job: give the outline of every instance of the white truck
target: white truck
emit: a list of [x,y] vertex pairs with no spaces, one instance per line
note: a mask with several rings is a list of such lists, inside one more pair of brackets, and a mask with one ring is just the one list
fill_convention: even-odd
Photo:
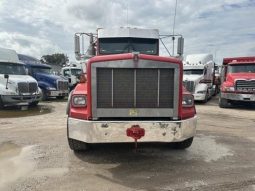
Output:
[[0,48],[0,110],[6,106],[17,105],[37,105],[41,97],[41,91],[35,79],[27,74],[24,64],[19,61],[17,53],[13,50],[2,48]]
[[183,84],[187,90],[193,94],[194,98],[194,100],[201,101],[205,103],[207,102],[209,98],[213,96],[216,92],[214,82],[215,74],[215,64],[213,60],[213,55],[211,54],[190,54],[189,56],[188,54],[184,63],[183,80]]
[[79,84],[80,79],[79,79],[81,74],[83,73],[81,67],[79,67],[76,65],[70,65],[63,67],[61,70],[61,75],[67,78],[68,80],[69,87],[69,91],[73,90],[75,86],[76,86],[78,82]]

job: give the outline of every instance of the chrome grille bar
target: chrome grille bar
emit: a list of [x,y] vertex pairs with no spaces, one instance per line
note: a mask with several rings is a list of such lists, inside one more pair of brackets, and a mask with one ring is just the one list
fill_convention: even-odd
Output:
[[160,71],[158,68],[158,90],[157,101],[157,105],[159,108],[160,100],[159,101],[160,97],[159,99],[160,93]]
[[111,73],[112,76],[111,77],[112,82],[111,80],[112,87],[111,85],[112,90],[111,95],[112,93],[111,100],[111,104],[113,109],[114,99],[114,72],[112,68]]
[[136,107],[136,68],[134,71],[134,107]]

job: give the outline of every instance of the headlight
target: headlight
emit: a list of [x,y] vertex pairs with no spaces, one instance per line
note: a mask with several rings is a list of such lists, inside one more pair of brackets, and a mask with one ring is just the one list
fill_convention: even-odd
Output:
[[235,91],[234,87],[233,87],[229,86],[231,87],[224,87],[224,91]]
[[204,94],[208,91],[205,90],[203,91],[197,91],[198,94]]
[[87,105],[87,103],[86,96],[84,95],[74,95],[72,98],[72,105],[75,107],[83,107]]
[[183,96],[182,103],[183,107],[193,107],[194,105],[194,99],[193,95],[189,94],[183,94]]
[[56,88],[52,87],[47,87],[47,90],[56,90]]

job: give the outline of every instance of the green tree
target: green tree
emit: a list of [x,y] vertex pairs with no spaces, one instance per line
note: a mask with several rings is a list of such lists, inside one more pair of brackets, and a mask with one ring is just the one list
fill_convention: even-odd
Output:
[[56,54],[48,55],[43,55],[41,58],[41,62],[46,63],[50,65],[57,65],[62,66],[66,64],[69,60],[69,58],[67,57],[68,56],[62,53],[54,53]]

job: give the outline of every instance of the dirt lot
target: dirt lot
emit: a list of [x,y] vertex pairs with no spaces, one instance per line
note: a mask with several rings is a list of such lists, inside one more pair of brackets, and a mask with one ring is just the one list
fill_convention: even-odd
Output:
[[198,126],[197,135],[191,147],[183,152],[171,149],[166,144],[150,144],[140,146],[138,152],[134,152],[133,145],[120,144],[102,145],[97,145],[87,152],[76,154],[69,149],[66,137],[66,117],[65,112],[66,102],[42,102],[39,107],[28,111],[22,111],[16,112],[12,110],[0,111],[0,190],[78,190],[83,191],[142,190],[154,191],[179,190],[255,190],[255,107],[250,106],[227,109],[220,109],[217,104],[217,97],[205,104],[197,104]]

